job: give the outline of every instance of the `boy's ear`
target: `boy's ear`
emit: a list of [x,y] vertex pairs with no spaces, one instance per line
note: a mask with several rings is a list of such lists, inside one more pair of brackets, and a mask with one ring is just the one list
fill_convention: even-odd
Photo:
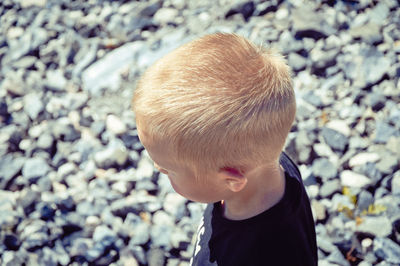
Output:
[[219,170],[219,174],[229,189],[233,192],[238,192],[240,191],[245,187],[247,183],[247,179],[243,173],[238,169],[233,167],[224,167]]

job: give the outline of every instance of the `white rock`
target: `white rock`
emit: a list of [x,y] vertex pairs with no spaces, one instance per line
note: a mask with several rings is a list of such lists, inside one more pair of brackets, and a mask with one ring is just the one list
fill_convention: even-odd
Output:
[[28,7],[35,6],[44,7],[46,4],[47,0],[21,0],[20,3],[22,8],[26,8]]
[[379,160],[380,158],[380,157],[377,153],[363,152],[365,153],[360,153],[355,156],[349,160],[349,166],[352,167],[360,165],[363,165],[367,163],[373,163]]
[[176,193],[168,193],[165,198],[163,205],[164,210],[172,215],[178,219],[179,219],[183,216],[185,208],[185,204],[186,200],[185,198]]
[[365,187],[372,183],[372,182],[369,178],[365,176],[354,172],[349,170],[344,170],[340,175],[341,185],[344,186],[352,187],[361,188]]
[[121,135],[127,132],[127,128],[125,124],[121,119],[114,115],[108,115],[106,121],[106,125],[107,129],[117,135]]
[[42,101],[38,95],[34,93],[33,93],[26,95],[24,98],[24,110],[32,120],[35,120],[38,116],[40,112],[44,109],[44,106]]
[[113,91],[117,90],[120,86],[121,82],[121,78],[120,73],[124,70],[133,62],[136,55],[138,51],[142,48],[143,44],[142,42],[134,42],[132,43],[128,43],[118,48],[113,50],[106,55],[102,58],[91,65],[82,73],[82,83],[83,89],[89,91],[93,94],[98,95],[101,91],[102,88],[107,88]]
[[153,17],[155,22],[162,24],[165,24],[174,20],[178,15],[178,10],[173,8],[160,8]]
[[337,131],[341,133],[347,137],[349,137],[351,132],[350,128],[349,127],[345,121],[341,120],[332,120],[326,124],[326,127],[330,128]]

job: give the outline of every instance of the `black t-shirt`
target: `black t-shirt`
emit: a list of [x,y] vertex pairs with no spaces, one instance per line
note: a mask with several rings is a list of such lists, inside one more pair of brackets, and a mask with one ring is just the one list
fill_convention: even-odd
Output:
[[315,229],[309,200],[304,187],[299,170],[286,154],[282,153],[280,163],[284,169],[286,182],[284,196],[277,204],[259,215],[243,220],[229,220],[224,217],[220,203],[208,204],[199,227],[196,244],[191,262],[193,266],[217,265],[222,266],[255,266],[259,265],[284,266],[310,266],[317,265],[317,251]]

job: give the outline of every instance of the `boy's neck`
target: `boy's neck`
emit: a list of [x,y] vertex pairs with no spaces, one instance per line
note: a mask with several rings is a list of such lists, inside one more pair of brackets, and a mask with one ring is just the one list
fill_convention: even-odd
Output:
[[245,188],[241,191],[236,193],[231,197],[222,201],[223,210],[223,214],[227,219],[236,220],[241,220],[253,217],[269,209],[278,203],[283,197],[285,189],[285,176],[283,168],[278,164],[273,167],[261,167],[248,174],[248,182]]

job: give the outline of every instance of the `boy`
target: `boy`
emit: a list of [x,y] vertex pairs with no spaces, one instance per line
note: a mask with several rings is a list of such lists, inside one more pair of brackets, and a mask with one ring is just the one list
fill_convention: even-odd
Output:
[[139,82],[134,94],[133,103],[139,137],[158,170],[168,176],[175,191],[188,199],[208,204],[200,225],[191,265],[239,265],[306,266],[317,265],[317,253],[314,224],[308,199],[298,169],[282,150],[295,116],[296,103],[289,70],[281,56],[253,45],[244,38],[234,34],[217,33],[205,36],[182,46],[159,60],[146,71]]

